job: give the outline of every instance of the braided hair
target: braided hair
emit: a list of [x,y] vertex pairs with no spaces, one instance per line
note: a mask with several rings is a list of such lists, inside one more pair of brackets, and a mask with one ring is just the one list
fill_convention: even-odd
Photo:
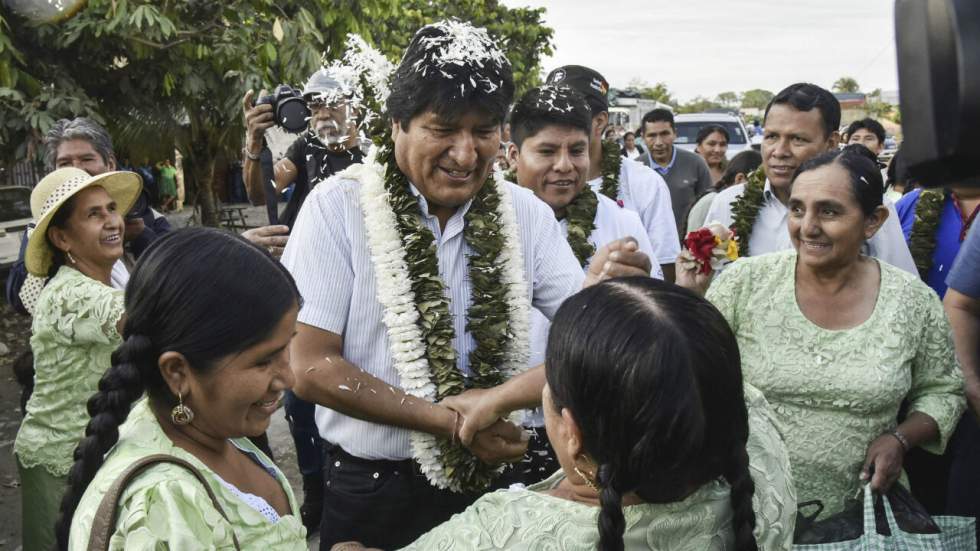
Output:
[[622,551],[625,522],[621,498],[632,492],[648,503],[678,502],[712,480],[723,478],[729,483],[733,514],[732,523],[737,551],[757,551],[752,500],[754,486],[750,476],[747,451],[748,417],[744,399],[739,353],[735,337],[720,313],[707,301],[685,289],[649,277],[613,279],[583,290],[563,303],[552,324],[547,348],[546,377],[555,409],[568,408],[580,427],[585,452],[597,465],[596,479],[601,507],[598,517],[599,548],[604,551]]
[[206,228],[189,228],[168,233],[159,239],[142,255],[133,272],[125,293],[124,341],[112,354],[110,367],[100,379],[97,392],[86,402],[90,420],[76,449],[55,531],[58,550],[66,550],[73,515],[85,491],[104,461],[104,456],[119,439],[119,426],[126,420],[132,405],[145,393],[154,406],[168,409],[177,403],[159,370],[158,359],[163,352],[176,351],[184,355],[193,370],[204,373],[212,369],[219,359],[246,349],[262,341],[301,299],[291,275],[264,250],[235,235]]

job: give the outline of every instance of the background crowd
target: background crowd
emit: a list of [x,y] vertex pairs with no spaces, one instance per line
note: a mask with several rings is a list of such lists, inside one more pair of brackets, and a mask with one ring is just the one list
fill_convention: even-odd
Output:
[[[266,134],[284,123],[279,106],[244,93],[243,180],[250,201],[271,206],[269,224],[238,236],[212,229],[171,230],[163,213],[180,206],[180,171],[169,161],[128,171],[116,160],[107,131],[87,118],[59,121],[45,137],[49,173],[31,193],[34,224],[8,282],[7,299],[32,315],[33,384],[14,448],[22,487],[25,549],[141,548],[306,548],[306,535],[319,531],[321,549],[525,548],[551,541],[561,548],[787,549],[803,535],[797,504],[819,502],[818,521],[860,510],[862,489],[886,495],[905,485],[930,514],[977,517],[980,411],[980,232],[971,227],[980,206],[980,187],[923,188],[909,177],[900,153],[882,166],[883,126],[871,118],[841,128],[841,105],[831,92],[810,83],[790,84],[771,99],[760,122],[761,147],[727,158],[728,130],[707,124],[697,133],[695,152],[676,147],[675,115],[663,108],[646,112],[635,131],[610,136],[608,84],[596,69],[574,65],[552,69],[542,85],[516,97],[511,64],[483,29],[449,19],[419,29],[389,79],[365,71],[352,82],[346,69],[385,66],[351,57],[313,73],[299,95],[309,111],[308,126],[276,160]],[[271,415],[284,404],[304,480],[298,500],[263,438]],[[702,270],[688,234],[708,225],[734,229],[742,258]],[[960,538],[975,545],[974,524]]]

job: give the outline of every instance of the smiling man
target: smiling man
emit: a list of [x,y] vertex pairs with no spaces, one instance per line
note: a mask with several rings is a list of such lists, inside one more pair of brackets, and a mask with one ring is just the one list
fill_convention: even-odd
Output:
[[[564,236],[582,267],[587,268],[596,249],[622,238],[635,237],[641,251],[653,258],[654,254],[642,222],[635,212],[621,207],[613,200],[592,190],[586,182],[590,167],[589,144],[591,129],[591,111],[583,98],[572,89],[564,86],[547,85],[527,92],[517,103],[511,112],[511,129],[513,142],[509,147],[509,159],[519,185],[530,190],[551,208]],[[542,480],[558,469],[559,465],[546,433],[540,409],[525,414],[524,426],[532,429],[528,452],[524,459],[505,472],[498,486],[506,487],[513,483],[533,484]],[[529,365],[535,366],[543,363],[550,325],[549,318],[535,308],[531,317],[531,355]],[[653,263],[654,277],[662,278],[660,266]]]
[[[840,137],[838,131],[841,113],[839,103],[831,92],[810,83],[796,83],[782,90],[770,102],[765,111],[763,138],[761,149],[763,163],[761,168],[750,175],[747,183],[733,186],[719,193],[713,201],[704,223],[715,221],[735,228],[741,241],[742,255],[758,255],[793,248],[786,221],[789,213],[787,206],[793,175],[799,166],[820,154],[837,148]],[[914,262],[904,239],[893,204],[886,200],[885,205],[890,212],[882,228],[866,243],[864,252],[911,273],[918,274]]]
[[303,205],[282,259],[295,278],[304,301],[291,354],[297,380],[294,391],[300,398],[316,403],[316,420],[321,437],[332,444],[326,454],[321,550],[348,539],[386,549],[400,548],[467,506],[489,487],[501,462],[521,458],[528,444],[520,428],[499,419],[510,412],[539,405],[544,382],[542,367],[527,369],[529,342],[528,318],[531,306],[551,317],[563,300],[587,282],[610,276],[649,273],[650,262],[633,241],[620,240],[599,251],[588,274],[584,275],[550,208],[528,191],[492,177],[491,170],[500,143],[500,126],[515,90],[510,64],[485,31],[453,19],[425,26],[416,33],[392,79],[387,105],[391,131],[365,163],[351,166],[327,186],[317,186]]

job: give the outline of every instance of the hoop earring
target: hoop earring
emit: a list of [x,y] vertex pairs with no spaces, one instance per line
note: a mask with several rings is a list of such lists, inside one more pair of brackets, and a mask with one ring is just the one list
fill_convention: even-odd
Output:
[[600,493],[600,490],[588,475],[576,466],[573,467],[576,474],[582,478],[585,482],[588,487],[597,493]]
[[194,419],[194,414],[192,410],[182,402],[182,395],[179,391],[178,394],[179,404],[173,408],[171,414],[171,419],[174,425],[183,426],[188,424]]
[[72,264],[77,264],[77,263],[73,256],[71,255],[70,251],[66,251],[65,253],[69,262]]

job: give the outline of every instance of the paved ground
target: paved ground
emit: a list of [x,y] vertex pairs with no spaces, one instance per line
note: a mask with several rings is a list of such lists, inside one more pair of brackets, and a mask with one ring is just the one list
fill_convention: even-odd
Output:
[[[30,328],[30,319],[16,313],[0,298],[0,551],[21,550],[21,512],[20,491],[16,465],[12,451],[15,436],[21,422],[20,401],[21,390],[14,377],[12,367],[15,358],[26,349]],[[301,478],[296,466],[295,451],[282,410],[274,415],[268,434],[278,464],[289,479],[298,499],[302,501],[302,489]],[[247,223],[252,226],[267,224],[264,207],[248,207],[245,211]],[[168,218],[176,229],[193,223],[191,209],[185,208],[182,212],[169,214]],[[310,550],[318,549],[318,538],[310,538]],[[7,273],[0,273],[0,282],[5,282]]]

